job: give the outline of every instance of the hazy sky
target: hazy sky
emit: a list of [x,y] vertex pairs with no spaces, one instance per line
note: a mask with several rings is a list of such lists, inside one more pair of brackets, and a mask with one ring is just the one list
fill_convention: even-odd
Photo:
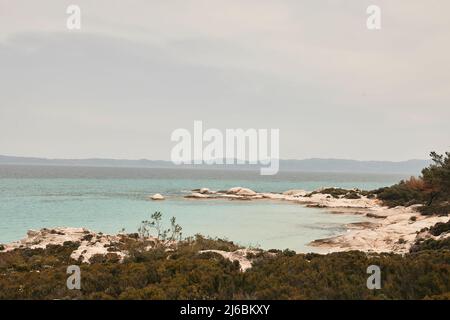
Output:
[[[12,155],[75,158],[94,157],[168,159],[174,143],[170,141],[171,132],[178,128],[192,129],[194,120],[203,120],[205,126],[211,128],[280,128],[280,157],[285,158],[329,157],[368,160],[399,160],[427,157],[430,150],[445,151],[450,149],[450,0],[371,0],[269,0],[145,0],[141,1],[59,0],[0,0],[0,154]],[[382,12],[382,30],[375,31],[366,29],[366,8],[371,4],[380,5]],[[81,7],[81,30],[68,30],[66,8],[71,3]]]

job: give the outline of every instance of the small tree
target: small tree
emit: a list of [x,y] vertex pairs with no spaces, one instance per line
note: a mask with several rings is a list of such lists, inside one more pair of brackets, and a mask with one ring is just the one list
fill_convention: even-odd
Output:
[[446,152],[445,155],[440,155],[435,152],[431,152],[430,155],[432,159],[433,163],[428,167],[422,170],[422,178],[425,184],[425,192],[428,196],[427,206],[431,206],[434,200],[439,200],[448,201],[450,198],[450,152]]
[[174,217],[172,217],[170,221],[171,222],[170,233],[168,240],[169,241],[181,240],[182,238],[182,227],[178,224],[176,222],[176,218]]
[[169,220],[171,224],[169,229],[163,229],[162,220],[162,213],[158,211],[151,214],[151,220],[146,220],[142,221],[140,226],[138,230],[139,236],[142,238],[146,238],[151,235],[151,231],[153,228],[156,232],[156,238],[164,242],[169,241],[182,240],[182,227],[176,223],[176,219],[177,218],[173,217]]

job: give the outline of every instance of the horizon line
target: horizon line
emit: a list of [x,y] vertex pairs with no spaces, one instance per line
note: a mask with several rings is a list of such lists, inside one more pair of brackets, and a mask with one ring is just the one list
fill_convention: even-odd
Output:
[[[67,158],[63,157],[59,158],[48,157],[38,156],[24,156],[12,155],[0,154],[0,157],[19,158],[29,159],[50,160],[48,161],[69,160],[81,161],[90,160],[102,160],[125,161],[154,161],[167,162],[172,163],[171,160],[158,159],[140,158],[131,159],[133,158],[118,158],[98,157],[76,158]],[[341,160],[346,161],[369,162],[387,162],[396,163],[412,161],[429,161],[430,159],[411,158],[404,160],[364,160],[348,158],[316,157],[311,157],[307,158],[285,158],[271,159],[269,160],[288,161],[295,161],[318,160]],[[233,158],[234,161],[240,160],[237,158]],[[223,160],[227,160],[227,158],[222,158]],[[244,159],[245,162],[249,160]],[[195,162],[195,159],[191,160]]]

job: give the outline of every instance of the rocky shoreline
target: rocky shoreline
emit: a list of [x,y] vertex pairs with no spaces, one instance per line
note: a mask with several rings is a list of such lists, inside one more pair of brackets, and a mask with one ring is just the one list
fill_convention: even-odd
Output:
[[[195,200],[221,199],[255,201],[265,200],[294,202],[305,206],[325,209],[334,214],[347,214],[364,215],[368,221],[346,224],[347,232],[341,235],[329,238],[313,240],[309,245],[320,248],[325,253],[356,250],[367,252],[389,252],[402,254],[407,253],[418,240],[432,239],[439,240],[448,237],[450,233],[446,233],[436,237],[425,229],[431,227],[440,222],[446,222],[450,219],[446,216],[424,216],[415,210],[415,206],[390,208],[383,206],[379,200],[360,194],[351,197],[331,195],[324,190],[320,191],[310,192],[303,190],[289,190],[282,193],[264,192],[256,192],[247,188],[235,187],[227,190],[213,191],[207,188],[196,189],[184,198]],[[44,249],[48,246],[57,245],[76,244],[72,253],[71,258],[80,262],[88,263],[96,256],[101,256],[121,262],[128,256],[128,252],[124,250],[125,244],[134,241],[145,242],[145,250],[149,250],[157,245],[161,244],[159,240],[151,237],[140,239],[137,234],[130,234],[106,235],[101,232],[97,233],[83,228],[75,228],[61,227],[49,229],[45,228],[38,231],[28,230],[26,238],[12,243],[0,246],[0,252],[6,252],[16,249]],[[212,252],[232,261],[237,260],[244,271],[251,267],[251,262],[246,255],[258,253],[248,249],[241,249],[234,252],[215,250],[206,250],[198,254]],[[173,244],[163,244],[168,251]],[[158,194],[158,200],[165,199]]]
[[357,197],[334,196],[320,190],[313,192],[308,192],[304,190],[289,190],[282,193],[259,193],[247,188],[235,187],[225,191],[213,191],[207,188],[196,189],[189,195],[184,197],[191,199],[212,199],[251,200],[263,200],[261,199],[289,201],[310,207],[322,208],[334,214],[348,214],[363,215],[367,218],[367,222],[346,224],[347,232],[339,236],[312,241],[309,245],[322,248],[326,253],[355,250],[367,252],[389,252],[403,254],[409,252],[410,248],[419,240],[431,239],[438,240],[450,236],[449,233],[436,237],[423,230],[441,222],[446,222],[450,219],[446,216],[422,215],[415,210],[417,206],[405,207],[401,206],[390,208],[382,205],[381,201],[361,194],[357,194],[358,190],[351,190]]

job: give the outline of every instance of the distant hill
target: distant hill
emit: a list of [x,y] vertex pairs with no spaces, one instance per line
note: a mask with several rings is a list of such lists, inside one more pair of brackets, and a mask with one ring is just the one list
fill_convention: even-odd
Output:
[[287,171],[303,171],[308,172],[312,171],[319,172],[347,172],[370,173],[384,173],[419,174],[424,167],[428,166],[432,162],[429,160],[420,160],[416,159],[396,162],[390,161],[364,161],[340,159],[331,159],[311,158],[313,159],[295,160],[280,160],[280,169]]
[[0,164],[30,165],[45,165],[68,166],[82,166],[105,167],[141,167],[158,168],[160,167],[165,168],[175,166],[170,161],[154,160],[140,159],[142,160],[132,160],[110,159],[93,158],[89,159],[55,159],[39,158],[27,157],[5,156],[0,155]]
[[[294,160],[280,160],[280,171],[289,172],[289,171],[302,172],[342,172],[365,173],[374,173],[389,174],[393,173],[417,175],[422,169],[430,164],[430,160],[411,160],[395,162],[391,161],[364,161],[340,159],[333,159],[311,158],[312,159]],[[5,156],[0,155],[0,164],[9,165],[31,165],[54,166],[70,166],[101,167],[120,167],[143,168],[173,168],[218,169],[241,170],[255,170],[260,168],[260,165],[251,165],[247,164],[243,165],[188,165],[176,166],[170,161],[142,159],[138,160],[102,159],[98,158],[86,159],[55,159],[24,157]]]

